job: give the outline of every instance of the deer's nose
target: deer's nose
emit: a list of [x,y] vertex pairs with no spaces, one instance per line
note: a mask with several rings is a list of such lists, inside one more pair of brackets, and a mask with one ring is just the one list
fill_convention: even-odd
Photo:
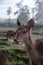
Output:
[[15,42],[19,42],[20,41],[15,38],[14,40]]
[[14,41],[16,42],[17,40],[15,37]]

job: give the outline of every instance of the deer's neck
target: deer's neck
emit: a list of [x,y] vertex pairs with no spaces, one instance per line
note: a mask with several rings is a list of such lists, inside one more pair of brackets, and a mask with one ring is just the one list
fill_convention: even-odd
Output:
[[35,42],[35,41],[32,36],[32,29],[31,27],[29,34],[29,40],[30,44],[36,43]]
[[35,42],[32,38],[32,33],[31,35],[32,28],[29,33],[29,38],[28,38],[24,41],[25,45],[25,47],[27,48],[27,52],[28,51],[33,48],[33,46]]
[[27,38],[24,42],[26,46],[28,46],[32,47],[35,43],[35,41],[32,37],[32,32],[31,34],[32,30],[33,29],[30,29],[29,34],[29,38]]

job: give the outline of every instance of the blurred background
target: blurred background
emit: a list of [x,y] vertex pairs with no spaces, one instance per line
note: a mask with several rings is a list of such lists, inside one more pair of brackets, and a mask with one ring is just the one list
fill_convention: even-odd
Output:
[[[22,44],[20,45],[13,43],[13,38],[12,37],[16,34],[13,35],[14,32],[16,32],[17,26],[17,17],[21,23],[26,25],[28,21],[32,18],[34,19],[35,25],[33,28],[32,33],[34,34],[32,35],[36,37],[33,38],[39,38],[41,35],[43,38],[43,0],[0,0],[0,65],[30,65],[29,59],[25,50],[24,46]],[[8,34],[8,40],[6,35],[6,34]],[[10,31],[10,33],[7,32]],[[10,39],[9,37],[10,35]]]
[[[29,1],[25,0],[15,0],[17,1],[13,0],[12,1],[10,0],[0,0],[0,25],[2,22],[5,23],[16,23],[17,18],[18,18],[23,22],[21,23],[26,23],[29,19],[34,18],[35,22],[36,23],[42,25],[43,25],[43,0],[29,0],[31,1],[27,0]],[[7,24],[5,25],[8,26]],[[8,19],[9,19],[9,20],[8,21]]]

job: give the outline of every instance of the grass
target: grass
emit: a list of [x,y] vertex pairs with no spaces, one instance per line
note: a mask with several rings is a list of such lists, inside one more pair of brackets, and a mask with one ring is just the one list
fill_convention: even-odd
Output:
[[[29,63],[28,57],[25,50],[24,47],[21,46],[19,45],[16,45],[16,44],[13,45],[12,43],[8,42],[6,39],[0,39],[0,51],[3,51],[4,49],[6,55],[7,55],[7,61],[6,62],[4,61],[4,63],[3,63],[3,59],[2,62],[3,64],[2,65],[31,65]],[[1,54],[2,55],[2,54]],[[4,57],[4,56],[3,57]],[[1,64],[0,65],[1,65]]]
[[41,28],[39,29],[33,30],[32,33],[35,34],[39,35],[43,35],[43,28]]
[[[28,65],[28,58],[25,51],[23,51],[21,53],[17,51],[21,51],[22,50],[9,50],[11,51],[7,51],[8,58],[10,62],[15,61],[15,63],[18,63],[18,65],[22,65],[20,64],[24,65],[27,64]],[[15,53],[15,51],[16,51],[16,52]],[[25,57],[24,58],[24,56],[25,56]]]
[[7,27],[9,28],[5,27],[0,27],[0,32],[11,30],[15,31],[17,29],[13,27],[14,28],[11,28]]

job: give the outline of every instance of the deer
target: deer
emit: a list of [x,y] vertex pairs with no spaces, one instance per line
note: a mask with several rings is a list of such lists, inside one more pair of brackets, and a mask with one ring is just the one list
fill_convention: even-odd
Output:
[[30,19],[27,23],[27,25],[22,24],[24,25],[22,25],[19,20],[20,19],[17,19],[17,23],[18,27],[16,31],[16,34],[14,39],[15,43],[16,41],[23,42],[25,45],[25,49],[29,58],[30,62],[30,65],[43,65],[43,38],[38,39],[34,40],[32,38],[32,32],[31,34],[32,30],[33,26],[34,28],[35,23],[33,19],[34,18]]
[[10,30],[6,32],[6,35],[8,41],[8,38],[14,37],[16,33],[15,31]]
[[[6,32],[6,38],[7,40],[13,38],[13,41],[16,33],[16,31],[15,31],[10,30]],[[18,44],[18,41],[14,40],[17,42],[13,42],[11,43],[15,44],[13,43]]]

